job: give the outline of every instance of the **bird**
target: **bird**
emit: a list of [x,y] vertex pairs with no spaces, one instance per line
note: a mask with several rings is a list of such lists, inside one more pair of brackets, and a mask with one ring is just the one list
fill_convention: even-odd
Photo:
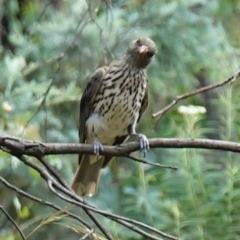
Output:
[[156,44],[152,39],[145,37],[139,37],[131,42],[126,51],[119,59],[113,61],[107,66],[101,67],[94,71],[86,87],[83,92],[80,103],[79,130],[79,139],[80,143],[93,144],[93,154],[80,154],[78,167],[71,185],[72,190],[79,196],[87,196],[91,197],[97,193],[100,177],[101,168],[105,168],[113,156],[101,156],[100,154],[103,149],[103,145],[118,145],[126,141],[129,137],[133,136],[137,137],[140,145],[140,149],[145,153],[149,150],[149,142],[146,136],[140,133],[136,133],[136,127],[142,115],[145,111],[148,105],[148,80],[146,70],[157,50]]

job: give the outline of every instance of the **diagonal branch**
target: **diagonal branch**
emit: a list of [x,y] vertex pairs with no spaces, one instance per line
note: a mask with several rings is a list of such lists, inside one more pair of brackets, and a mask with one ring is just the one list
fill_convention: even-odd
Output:
[[37,157],[37,158],[43,165],[54,178],[64,187],[70,189],[68,185],[60,176],[53,168],[49,163],[47,163],[43,157]]
[[25,236],[18,225],[8,213],[1,204],[0,207],[0,209],[9,220],[11,221],[18,231],[22,239],[24,240],[27,238]]
[[158,117],[155,123],[156,124],[166,113],[167,112],[180,101],[195,95],[220,87],[227,84],[228,83],[233,83],[240,75],[240,71],[237,72],[237,73],[223,81],[219,83],[214,84],[200,88],[191,92],[186,93],[182,95],[177,96],[173,101],[164,108],[161,110],[151,115],[154,118]]
[[[41,204],[48,206],[58,211],[63,213],[72,218],[78,221],[85,226],[88,230],[88,231],[92,231],[93,230],[91,226],[88,223],[83,220],[78,216],[70,212],[65,209],[58,206],[48,201],[41,199],[30,194],[11,184],[3,178],[0,175],[0,182],[2,182],[6,187],[11,189],[25,197],[30,199]],[[1,205],[0,207],[1,209]]]

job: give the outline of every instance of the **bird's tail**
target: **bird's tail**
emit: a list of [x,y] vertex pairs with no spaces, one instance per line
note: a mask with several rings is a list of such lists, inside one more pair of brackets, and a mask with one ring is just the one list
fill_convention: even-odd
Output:
[[83,196],[86,195],[91,197],[92,196],[97,192],[100,176],[100,174],[104,158],[103,156],[85,155],[83,155],[81,160],[74,177],[71,187],[79,196]]

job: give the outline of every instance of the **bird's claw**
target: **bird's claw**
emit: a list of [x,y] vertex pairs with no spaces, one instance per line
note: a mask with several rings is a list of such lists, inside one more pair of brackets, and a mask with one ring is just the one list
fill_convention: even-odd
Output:
[[148,152],[150,148],[149,146],[149,142],[146,136],[142,134],[139,134],[138,137],[139,137],[138,140],[140,145],[140,149],[143,153],[145,158],[146,153]]
[[100,151],[103,151],[103,147],[101,143],[97,140],[95,139],[93,142],[93,151],[95,155],[99,155]]

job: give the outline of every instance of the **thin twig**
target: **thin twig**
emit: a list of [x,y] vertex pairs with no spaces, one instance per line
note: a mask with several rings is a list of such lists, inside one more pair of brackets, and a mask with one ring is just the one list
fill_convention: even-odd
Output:
[[161,110],[151,115],[154,118],[158,117],[157,118],[155,122],[155,125],[166,113],[167,112],[181,100],[188,98],[194,95],[217,88],[222,86],[228,83],[232,83],[231,84],[240,76],[240,71],[237,72],[237,73],[223,81],[219,83],[214,84],[200,88],[191,92],[186,93],[182,95],[177,96],[173,101],[164,108]]
[[97,219],[93,214],[92,212],[87,209],[88,208],[83,207],[83,209],[85,212],[89,217],[95,224],[106,238],[108,240],[113,240],[112,236],[108,233],[108,232]]
[[25,236],[18,225],[8,213],[1,204],[0,206],[0,210],[2,210],[2,211],[9,220],[11,221],[18,231],[22,239],[24,240],[27,238]]
[[[52,87],[55,80],[55,76],[51,81],[48,87],[43,95],[44,95],[44,96],[41,102],[35,111],[32,115],[28,120],[25,125],[22,131],[23,134],[24,132],[28,126],[29,124],[35,117],[44,105],[46,101],[46,99],[51,89],[51,87]],[[59,65],[57,70],[55,74],[57,74],[58,73],[60,69],[60,65]]]
[[125,157],[129,158],[135,161],[146,164],[157,167],[166,168],[177,170],[179,168],[176,166],[164,165],[156,163],[151,162],[135,157],[131,155],[125,155]]
[[44,7],[39,16],[37,20],[35,21],[39,22],[40,22],[40,21],[44,15],[47,9],[51,4],[51,1],[49,0],[44,6]]
[[37,158],[44,166],[49,172],[52,176],[54,176],[57,181],[64,187],[70,190],[70,188],[68,184],[62,179],[64,178],[61,178],[59,174],[54,170],[52,166],[45,161],[43,157],[37,157]]

